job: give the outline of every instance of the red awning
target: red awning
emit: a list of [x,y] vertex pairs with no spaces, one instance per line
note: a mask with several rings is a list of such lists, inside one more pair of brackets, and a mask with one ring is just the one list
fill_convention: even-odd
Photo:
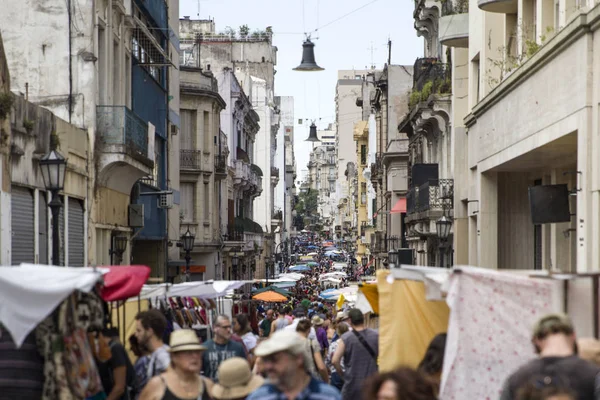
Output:
[[102,290],[102,298],[106,301],[116,301],[125,300],[132,297],[138,296],[142,287],[146,282],[151,272],[150,268],[146,266],[111,266],[109,267],[102,267],[110,270],[104,277],[104,286]]
[[400,198],[396,203],[392,209],[390,210],[390,214],[401,213],[406,213],[406,198]]

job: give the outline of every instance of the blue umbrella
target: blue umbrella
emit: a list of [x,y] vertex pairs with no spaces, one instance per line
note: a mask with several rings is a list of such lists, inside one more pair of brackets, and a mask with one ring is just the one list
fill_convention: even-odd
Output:
[[311,269],[309,266],[305,265],[297,265],[292,267],[291,268],[290,266],[289,271],[295,272],[299,272],[310,271]]
[[314,245],[311,245],[307,246],[307,249],[317,249],[318,247]]

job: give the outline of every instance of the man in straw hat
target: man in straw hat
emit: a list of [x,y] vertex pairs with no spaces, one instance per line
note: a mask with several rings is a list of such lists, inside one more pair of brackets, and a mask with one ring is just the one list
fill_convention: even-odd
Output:
[[555,387],[573,392],[578,400],[595,399],[600,398],[599,385],[600,381],[598,377],[600,369],[577,356],[574,327],[569,317],[563,314],[549,314],[539,319],[533,328],[532,343],[540,357],[529,362],[521,367],[506,380],[500,400],[509,400],[518,399],[520,390],[528,390],[530,386],[541,387]]
[[249,363],[245,359],[238,357],[234,357],[224,361],[219,367],[218,370],[219,383],[214,385],[211,394],[214,399],[223,400],[232,400],[243,399],[263,385],[265,379],[260,376],[252,374]]
[[195,332],[189,329],[176,330],[171,334],[169,351],[171,358],[171,364],[167,371],[151,379],[144,389],[140,396],[140,400],[188,399],[209,400],[210,398],[209,394],[212,388],[212,382],[199,374],[202,367],[202,353],[207,349],[200,342]]
[[284,330],[273,333],[271,338],[261,343],[256,349],[255,354],[262,359],[263,370],[266,374],[269,382],[250,395],[247,400],[261,400],[267,398],[301,398],[305,400],[320,400],[324,399],[341,400],[340,392],[333,387],[311,377],[307,371],[307,361],[304,355],[304,339],[295,332]]

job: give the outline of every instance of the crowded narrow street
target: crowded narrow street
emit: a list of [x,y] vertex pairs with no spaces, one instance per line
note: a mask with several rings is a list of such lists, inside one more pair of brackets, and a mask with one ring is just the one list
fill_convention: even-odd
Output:
[[594,35],[600,26],[600,1],[587,0],[0,0],[0,400],[600,400],[600,135],[600,47]]

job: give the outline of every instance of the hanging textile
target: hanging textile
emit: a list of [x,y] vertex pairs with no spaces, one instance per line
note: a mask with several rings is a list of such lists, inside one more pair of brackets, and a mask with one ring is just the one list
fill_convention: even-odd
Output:
[[429,343],[434,336],[447,330],[449,314],[449,307],[442,301],[426,301],[425,296],[425,287],[424,282],[401,279],[396,279],[390,284],[387,279],[389,271],[382,270],[377,273],[377,284],[379,296],[379,306],[380,316],[379,321],[380,371],[390,371],[402,365],[415,368],[422,359]]
[[531,326],[542,316],[553,311],[553,294],[560,289],[559,282],[548,279],[537,279],[515,274],[477,268],[463,267],[460,273],[454,273],[450,279],[447,302],[451,309],[441,387],[440,398],[451,400],[499,398],[504,380],[521,365],[535,357],[534,350],[531,344]]

